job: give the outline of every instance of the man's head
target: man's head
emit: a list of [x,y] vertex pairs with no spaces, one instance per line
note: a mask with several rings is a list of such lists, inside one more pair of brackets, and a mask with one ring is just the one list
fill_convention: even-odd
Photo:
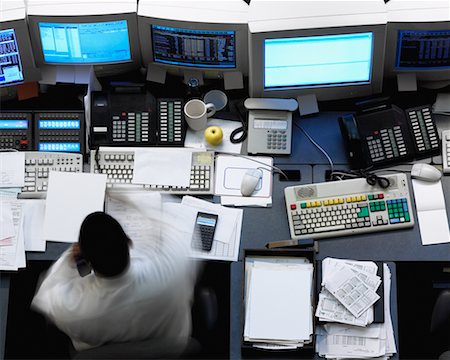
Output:
[[80,228],[79,241],[81,254],[84,259],[89,262],[93,270],[100,275],[107,277],[111,277],[119,275],[126,269],[129,263],[129,247],[131,242],[118,222],[111,216],[103,212],[95,212],[88,215],[84,220]]

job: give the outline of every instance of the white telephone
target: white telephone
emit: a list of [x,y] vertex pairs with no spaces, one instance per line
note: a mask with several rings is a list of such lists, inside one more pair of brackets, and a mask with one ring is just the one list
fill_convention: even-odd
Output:
[[250,98],[245,100],[244,105],[249,111],[247,151],[252,154],[291,154],[292,127],[292,112],[298,108],[298,102],[294,99],[262,98]]

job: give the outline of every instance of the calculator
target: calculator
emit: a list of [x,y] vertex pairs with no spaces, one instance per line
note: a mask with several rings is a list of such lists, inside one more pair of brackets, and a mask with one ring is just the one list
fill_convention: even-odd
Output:
[[216,226],[218,218],[218,215],[209,213],[199,212],[198,211],[191,244],[192,248],[208,252],[211,251]]

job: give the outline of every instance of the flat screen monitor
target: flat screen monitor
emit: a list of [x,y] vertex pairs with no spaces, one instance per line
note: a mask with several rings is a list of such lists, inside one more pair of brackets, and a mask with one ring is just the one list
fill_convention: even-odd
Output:
[[12,86],[26,82],[35,81],[39,79],[39,73],[34,64],[33,58],[27,25],[24,19],[4,22],[0,22],[0,87]]
[[309,29],[256,33],[250,35],[250,90],[251,96],[262,97],[295,97],[299,95],[314,93],[318,100],[331,100],[364,96],[380,92],[382,87],[384,43],[385,39],[385,25],[360,26],[319,29]]
[[79,16],[29,16],[30,30],[36,56],[36,60],[39,65],[93,65],[97,75],[106,75],[124,72],[140,67],[140,55],[137,31],[137,14],[124,14]]
[[450,22],[444,22],[422,23],[414,22],[416,23],[388,23],[388,28],[386,50],[386,66],[385,70],[387,76],[393,76],[404,73],[414,73],[418,81],[441,83],[450,81]]
[[205,78],[221,78],[224,72],[231,71],[239,71],[244,75],[248,74],[248,60],[247,55],[248,33],[247,24],[225,24],[193,22],[159,19],[139,16],[139,29],[142,55],[144,66],[150,64],[162,67],[170,73],[181,74],[187,70],[200,70]]

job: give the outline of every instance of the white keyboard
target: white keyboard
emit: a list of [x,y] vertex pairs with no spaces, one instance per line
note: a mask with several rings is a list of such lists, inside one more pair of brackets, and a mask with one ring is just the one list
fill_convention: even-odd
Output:
[[442,132],[442,151],[443,171],[445,173],[450,173],[450,130],[445,130],[443,131]]
[[[160,185],[141,185],[132,183],[134,164],[134,155],[137,148],[123,147],[100,147],[100,150],[91,150],[90,163],[90,172],[107,174],[107,189],[110,191],[128,191],[132,190],[141,191],[143,190],[167,192],[173,194],[207,195],[214,194],[214,152],[210,151],[192,151],[190,182],[189,187],[184,187]],[[171,148],[164,148],[163,150],[171,151]]]
[[46,198],[49,172],[52,171],[75,172],[83,172],[83,156],[80,154],[67,153],[51,152],[25,152],[25,185],[18,196],[20,198]]
[[313,239],[398,229],[412,227],[414,223],[410,196],[406,174],[399,173],[384,176],[390,180],[390,186],[386,189],[369,185],[365,179],[355,179],[294,186],[285,188],[285,198],[290,231],[292,239],[300,239],[304,238]]

